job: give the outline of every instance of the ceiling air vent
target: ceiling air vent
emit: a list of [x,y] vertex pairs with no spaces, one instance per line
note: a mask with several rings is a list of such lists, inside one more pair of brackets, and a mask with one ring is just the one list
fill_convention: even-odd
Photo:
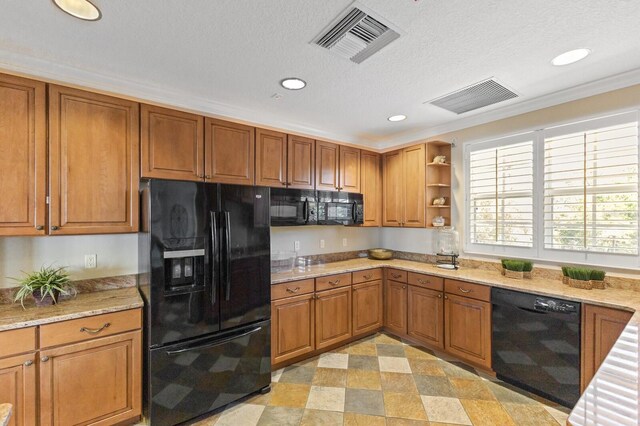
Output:
[[518,97],[518,95],[497,82],[492,78],[480,82],[425,103],[431,104],[455,113],[460,114]]
[[351,6],[311,42],[328,50],[333,53],[359,64],[399,37],[399,32],[390,28],[388,24],[382,23],[383,19],[374,17],[355,6]]

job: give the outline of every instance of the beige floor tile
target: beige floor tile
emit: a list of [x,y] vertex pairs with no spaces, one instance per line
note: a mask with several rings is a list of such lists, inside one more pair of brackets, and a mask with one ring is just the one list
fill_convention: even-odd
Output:
[[459,378],[448,378],[458,398],[463,399],[497,400],[485,383],[485,381]]
[[561,425],[565,425],[569,415],[568,409],[561,407],[555,407],[544,405],[544,409],[553,416],[556,421]]
[[374,390],[381,390],[381,380],[379,371],[366,370],[352,369],[348,369],[347,372],[347,388],[354,388]]
[[277,370],[272,372],[272,382],[278,382],[284,370],[284,368]]
[[327,368],[348,369],[349,354],[332,353],[326,353],[321,355],[316,367]]
[[[195,423],[191,424],[191,426],[214,426],[219,418],[220,418],[220,413],[217,413],[217,414],[207,417]],[[148,426],[148,423],[139,422],[134,426]]]
[[439,376],[444,377],[445,373],[442,368],[441,364],[438,360],[416,359],[409,359],[409,364],[413,374],[435,376]]
[[380,334],[376,336],[375,341],[376,343],[385,344],[397,344],[401,345],[403,344],[401,340],[399,338],[385,334]]
[[317,367],[319,360],[319,358],[320,357],[316,356],[308,359],[304,359],[293,364],[294,365],[298,366],[313,367]]
[[385,372],[381,372],[380,374],[382,390],[386,392],[411,393],[418,393],[417,387],[412,374]]
[[288,407],[272,407],[266,407],[261,416],[258,422],[258,426],[271,426],[275,425],[282,426],[298,426],[305,410],[300,408],[296,409]]
[[408,361],[406,358],[392,357],[387,357],[381,356],[378,357],[379,367],[381,372],[411,373],[411,369]]
[[557,426],[557,421],[541,404],[529,404],[507,403],[502,402],[502,405],[510,416],[518,426]]
[[350,354],[357,355],[364,355],[377,356],[377,351],[375,343],[359,343],[349,347],[346,351]]
[[435,356],[423,349],[418,348],[413,346],[404,346],[404,351],[407,358],[413,358],[431,360],[438,360]]
[[347,370],[343,369],[327,368],[317,368],[315,374],[313,378],[312,385],[320,386],[341,387],[345,387],[347,378]]
[[516,426],[516,424],[499,402],[495,401],[474,400],[462,399],[460,401],[472,422],[473,426],[493,426],[497,425],[504,426]]
[[301,421],[300,426],[334,426],[343,424],[344,417],[342,412],[337,412],[318,410],[305,410],[304,414]]
[[226,409],[221,415],[216,424],[216,426],[235,426],[239,425],[252,426],[257,424],[265,408],[264,406],[249,404],[239,404],[239,405]]
[[472,425],[472,423],[461,403],[459,399],[455,398],[432,396],[421,396],[424,408],[427,414],[428,420],[431,422],[450,423],[464,425]]
[[427,420],[424,407],[419,396],[411,394],[386,392],[383,394],[386,416],[418,420]]
[[312,386],[310,391],[308,400],[306,406],[307,409],[334,411],[343,412],[345,403],[345,388],[316,386]]
[[[251,396],[245,400],[244,399],[243,403],[259,405],[269,405],[272,396],[272,392],[271,391],[269,392],[264,394],[258,393]],[[273,384],[272,382],[272,386],[276,384]]]
[[419,420],[396,418],[387,417],[386,422],[386,426],[429,426],[433,424],[427,421]]
[[344,426],[385,426],[386,422],[384,417],[380,416],[374,416],[362,414],[352,413],[344,413]]
[[306,405],[311,386],[304,384],[280,383],[275,383],[272,388],[271,392],[271,398],[269,402],[269,406],[283,406],[297,408],[304,408]]

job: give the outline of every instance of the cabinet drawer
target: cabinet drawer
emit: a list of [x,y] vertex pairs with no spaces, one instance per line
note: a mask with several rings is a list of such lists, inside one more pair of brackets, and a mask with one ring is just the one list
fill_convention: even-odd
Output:
[[386,278],[389,280],[393,280],[393,281],[406,283],[407,281],[407,277],[408,273],[405,271],[394,269],[386,269]]
[[361,271],[353,272],[352,275],[352,281],[354,284],[359,283],[377,280],[381,280],[383,275],[381,268],[377,268],[371,269]]
[[93,316],[50,324],[44,325],[40,327],[40,348],[43,348],[83,341],[120,333],[131,330],[140,329],[142,325],[140,309],[133,309],[124,311]]
[[447,279],[445,281],[445,292],[489,302],[490,300],[491,290],[489,286],[481,285],[457,280]]
[[306,294],[314,292],[314,279],[308,279],[306,280],[296,281],[277,284],[271,286],[271,299],[276,300],[281,299],[287,297]]
[[346,273],[342,274],[338,274],[329,276],[322,277],[315,278],[315,291],[321,291],[351,285],[351,273]]
[[418,273],[410,272],[408,274],[408,282],[409,284],[434,290],[438,291],[442,291],[444,286],[444,278]]
[[11,355],[23,353],[35,350],[36,342],[35,327],[30,327],[28,328],[24,328],[0,332],[0,358]]

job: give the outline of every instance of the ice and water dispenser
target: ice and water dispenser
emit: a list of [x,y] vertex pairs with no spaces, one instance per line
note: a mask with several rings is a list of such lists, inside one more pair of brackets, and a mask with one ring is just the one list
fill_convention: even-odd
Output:
[[204,275],[205,265],[205,249],[175,250],[165,249],[163,255],[164,259],[165,285],[165,292],[173,293],[176,292],[180,293],[185,292],[200,291],[204,289],[205,283]]

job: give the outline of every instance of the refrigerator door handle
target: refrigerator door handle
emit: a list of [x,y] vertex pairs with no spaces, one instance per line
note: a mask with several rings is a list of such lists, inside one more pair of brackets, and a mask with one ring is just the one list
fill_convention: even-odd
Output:
[[230,212],[226,211],[224,212],[225,218],[225,252],[226,250],[225,259],[225,300],[228,301],[230,300],[231,283],[230,268],[231,246],[231,233]]
[[211,265],[211,278],[210,282],[211,288],[211,306],[215,305],[217,298],[217,282],[215,274],[216,259],[218,251],[217,242],[217,225],[216,212],[211,211],[210,214],[211,218],[210,222],[211,230],[211,259],[210,257]]
[[205,349],[221,345],[242,337],[255,333],[261,330],[263,326],[260,326],[239,334],[230,336],[220,340],[216,340],[212,342],[190,347],[186,347],[179,349],[166,351],[166,355],[176,355],[194,350],[198,350]]

